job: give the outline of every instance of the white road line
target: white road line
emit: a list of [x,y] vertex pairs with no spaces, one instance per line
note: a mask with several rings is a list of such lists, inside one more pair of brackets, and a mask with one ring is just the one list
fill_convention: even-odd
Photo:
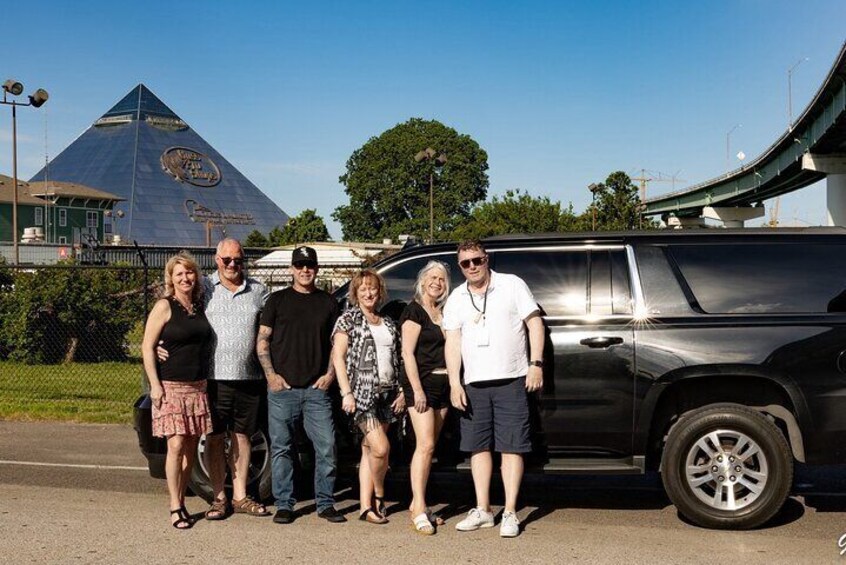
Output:
[[78,464],[50,463],[42,462],[20,461],[0,460],[0,465],[38,466],[43,467],[54,467],[75,468],[84,469],[109,470],[149,471],[148,467],[130,466],[104,465]]

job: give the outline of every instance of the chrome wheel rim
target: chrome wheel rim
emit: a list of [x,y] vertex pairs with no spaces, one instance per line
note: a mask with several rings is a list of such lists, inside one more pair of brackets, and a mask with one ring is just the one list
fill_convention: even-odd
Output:
[[[264,471],[270,465],[269,456],[269,446],[266,437],[261,431],[257,431],[251,438],[250,462],[248,470],[248,480],[247,484],[251,485],[259,479]],[[209,470],[209,464],[207,444],[207,435],[202,435],[198,443],[197,450],[197,462],[205,477],[210,477]],[[231,435],[227,433],[224,439],[224,447],[225,459],[227,462],[226,470],[227,476],[227,481],[229,481],[229,468],[228,463],[231,456]]]
[[755,502],[763,493],[767,483],[769,470],[766,456],[758,443],[745,434],[735,430],[719,429],[708,433],[699,438],[688,451],[685,463],[685,476],[688,486],[698,499],[712,508],[729,511],[739,510]]

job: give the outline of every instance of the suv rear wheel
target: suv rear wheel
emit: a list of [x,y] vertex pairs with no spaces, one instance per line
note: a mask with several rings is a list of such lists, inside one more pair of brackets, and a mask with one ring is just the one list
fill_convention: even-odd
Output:
[[[264,432],[259,430],[252,436],[251,441],[250,463],[248,473],[247,492],[256,496],[259,501],[271,499],[272,491],[270,456],[269,442]],[[209,463],[206,438],[204,434],[198,444],[196,457],[189,482],[190,490],[210,503],[214,496],[208,469]],[[231,501],[232,493],[231,476],[227,467],[225,485],[227,497]],[[231,451],[231,440],[228,434],[224,440],[225,455],[228,461]]]
[[778,512],[789,493],[793,474],[793,461],[789,446],[782,433],[772,421],[759,412],[739,404],[716,404],[685,413],[670,430],[662,458],[662,479],[668,495],[681,514],[697,525],[721,529],[749,529],[763,524]]

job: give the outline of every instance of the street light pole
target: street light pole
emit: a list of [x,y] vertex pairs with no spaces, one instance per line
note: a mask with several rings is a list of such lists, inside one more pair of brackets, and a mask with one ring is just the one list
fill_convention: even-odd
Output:
[[48,94],[45,90],[41,89],[36,90],[34,94],[29,95],[29,103],[21,103],[7,99],[7,95],[17,96],[22,94],[24,87],[21,83],[13,79],[9,79],[3,83],[2,87],[3,91],[3,98],[0,104],[9,105],[12,107],[12,141],[13,157],[12,161],[13,175],[12,229],[14,262],[15,266],[19,264],[18,230],[18,216],[17,212],[18,198],[17,153],[16,118],[16,110],[17,106],[31,106],[37,109],[44,104],[48,99]]
[[444,166],[447,161],[446,155],[431,148],[427,148],[417,153],[414,158],[415,162],[432,161],[434,166],[429,175],[429,243],[434,243],[434,222],[433,201],[434,169],[438,169]]
[[731,169],[730,162],[730,137],[733,132],[739,128],[743,125],[738,123],[729,130],[726,135],[726,173]]
[[595,183],[591,183],[588,188],[592,195],[592,203],[591,207],[592,211],[592,231],[596,232],[596,196],[597,192],[601,189],[600,186]]
[[434,218],[433,211],[433,191],[434,171],[431,171],[429,177],[429,218],[429,241],[431,244],[434,240],[433,229]]
[[795,69],[803,62],[809,60],[806,56],[805,58],[799,59],[794,65],[789,68],[787,72],[788,80],[788,114],[789,118],[788,125],[789,131],[792,131],[793,127],[792,99],[792,75]]
[[[13,195],[12,218],[13,246],[14,264],[19,265],[18,228],[18,211],[17,207],[18,201],[18,178],[17,174],[16,119],[16,104],[12,100],[12,135],[13,161],[12,165],[13,175]],[[4,102],[6,101],[4,90]]]

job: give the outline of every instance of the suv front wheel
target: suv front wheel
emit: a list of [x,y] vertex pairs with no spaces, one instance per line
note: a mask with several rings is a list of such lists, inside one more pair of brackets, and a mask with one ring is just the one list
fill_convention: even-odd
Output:
[[789,446],[779,428],[762,413],[741,405],[728,403],[711,405],[685,413],[670,430],[662,458],[662,478],[667,494],[682,515],[697,525],[721,529],[749,529],[759,526],[774,516],[783,505],[792,483],[793,461]]
[[[257,500],[262,501],[270,499],[272,494],[272,489],[269,441],[263,431],[259,430],[251,438],[250,462],[248,472],[247,492],[257,497]],[[213,500],[214,494],[209,474],[209,461],[206,436],[202,435],[198,444],[196,457],[189,481],[189,486],[192,492],[209,502]],[[231,475],[227,465],[225,483],[227,498],[231,500],[232,494]],[[231,439],[228,433],[224,441],[224,449],[227,462],[231,455]]]

